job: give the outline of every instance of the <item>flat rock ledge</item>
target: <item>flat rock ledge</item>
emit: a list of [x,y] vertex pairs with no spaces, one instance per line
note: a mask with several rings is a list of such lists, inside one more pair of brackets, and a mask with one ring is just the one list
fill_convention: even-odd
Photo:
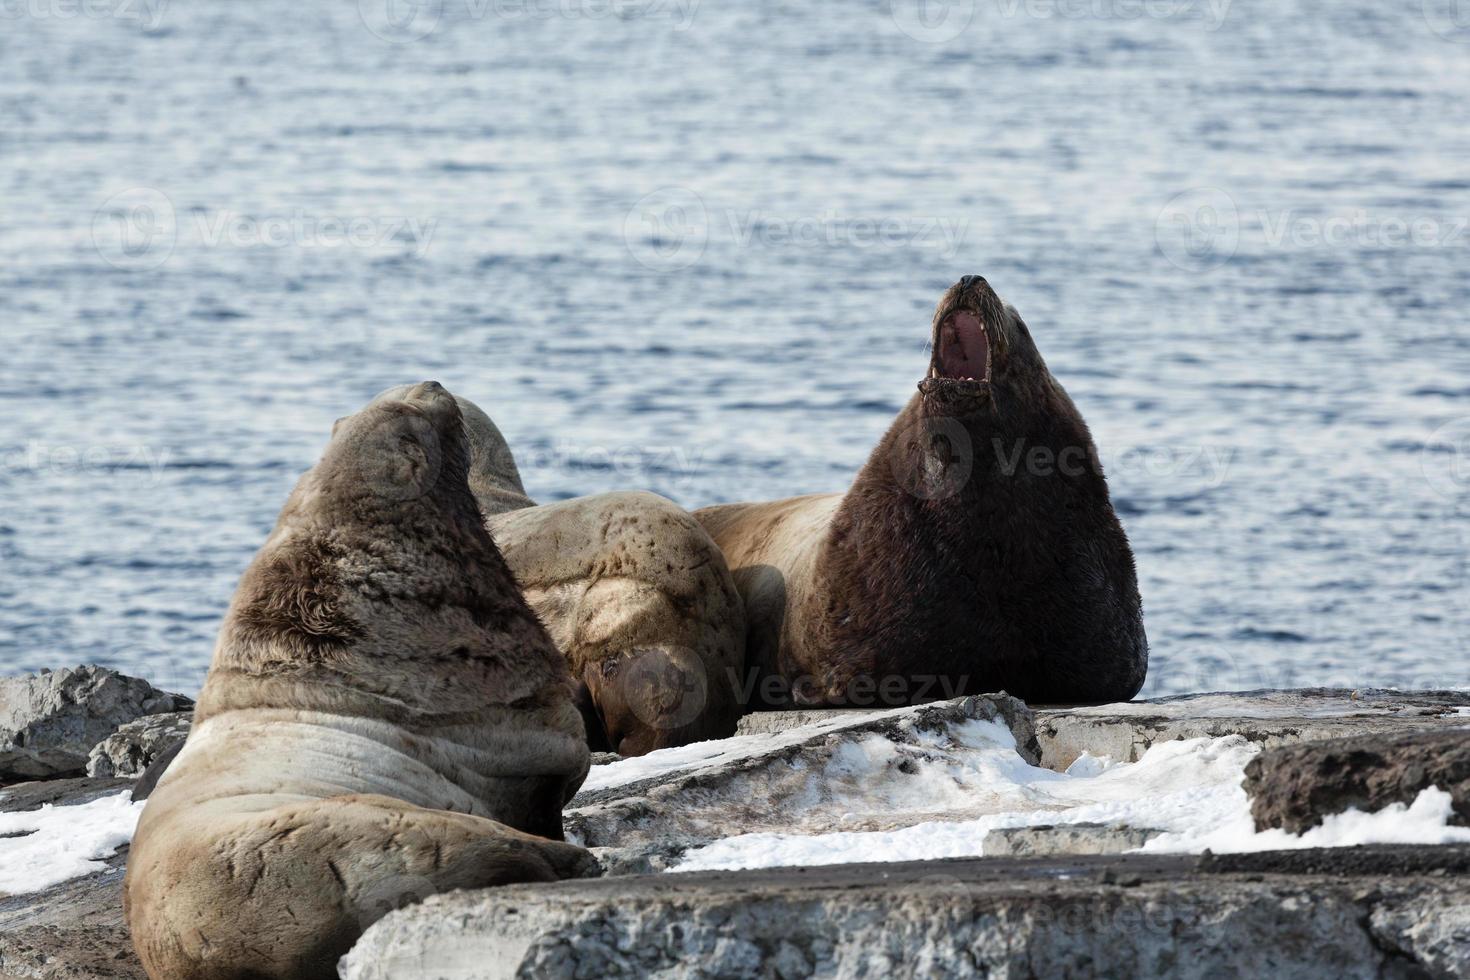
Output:
[[1458,977],[1470,975],[1470,848],[1363,848],[1345,852],[1295,852],[1280,862],[1265,854],[1239,863],[1213,858],[1128,856],[1037,860],[987,859],[666,875],[558,883],[449,894],[391,914],[372,928],[339,966],[343,980],[495,980],[516,977],[780,978],[1054,976],[1346,978]]
[[1413,733],[1390,737],[1371,736],[1283,747],[1266,751],[1248,764],[1244,786],[1252,801],[1252,813],[1258,829],[1281,828],[1297,835],[1323,822],[1324,817],[1355,808],[1371,813],[1393,804],[1411,804],[1425,788],[1437,787],[1450,793],[1454,811],[1452,823],[1470,826],[1470,729]]
[[[1021,701],[1002,695],[986,695],[876,712],[845,712],[820,716],[798,711],[802,725],[684,749],[687,760],[651,775],[619,781],[609,778],[619,767],[595,771],[563,816],[568,839],[591,848],[610,874],[636,874],[667,870],[688,850],[735,834],[790,830],[795,813],[808,830],[834,829],[841,819],[846,829],[881,829],[888,814],[872,812],[871,784],[883,778],[868,771],[844,773],[843,752],[882,742],[885,772],[897,780],[962,748],[955,740],[969,722],[990,726],[987,735],[1013,740],[1020,755],[1034,765],[1039,757],[1032,714]],[[637,760],[621,763],[637,769]]]
[[1092,707],[1035,710],[1042,766],[1062,772],[1085,752],[1123,762],[1136,762],[1153,744],[1179,739],[1240,735],[1267,748],[1312,741],[1369,736],[1396,736],[1415,731],[1454,729],[1469,726],[1470,693],[1447,691],[1401,691],[1330,689],[1300,689],[1190,695]]

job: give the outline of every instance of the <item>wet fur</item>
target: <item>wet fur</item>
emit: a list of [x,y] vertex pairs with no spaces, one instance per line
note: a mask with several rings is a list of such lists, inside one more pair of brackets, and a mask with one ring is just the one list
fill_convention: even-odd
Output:
[[[794,696],[798,703],[848,704],[857,679],[899,678],[908,698],[1004,690],[1037,704],[1127,701],[1141,688],[1147,668],[1147,645],[1132,553],[1112,506],[1090,433],[1069,397],[1048,371],[1023,321],[981,280],[967,280],[949,290],[936,311],[934,331],[956,310],[974,311],[987,328],[993,380],[984,387],[928,378],[881,441],[847,494],[763,504],[714,507],[695,513],[725,552],[748,608],[750,659],[781,677],[811,681]],[[1069,471],[1031,472],[1025,456],[1037,447],[1068,454]],[[917,434],[954,433],[961,427],[973,452],[938,451]],[[1004,471],[1019,443],[1020,467]]]

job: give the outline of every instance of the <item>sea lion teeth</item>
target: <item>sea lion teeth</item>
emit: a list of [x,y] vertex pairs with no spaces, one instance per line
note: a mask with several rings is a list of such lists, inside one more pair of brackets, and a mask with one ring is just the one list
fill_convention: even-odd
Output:
[[1023,320],[977,275],[952,285],[936,307],[927,376],[845,494],[819,495],[761,504],[727,504],[695,512],[722,550],[747,607],[747,664],[763,676],[754,691],[772,690],[765,706],[801,704],[876,706],[1003,690],[1037,703],[1125,702],[1139,691],[1145,678],[1148,654],[1133,555],[1113,508],[1087,425],[1061,386],[1050,374]]

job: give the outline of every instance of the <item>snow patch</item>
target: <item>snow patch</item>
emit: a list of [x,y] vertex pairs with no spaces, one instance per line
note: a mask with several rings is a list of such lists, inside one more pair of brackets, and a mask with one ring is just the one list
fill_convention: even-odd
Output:
[[[1257,834],[1242,782],[1246,765],[1261,750],[1240,735],[1156,743],[1136,763],[1116,763],[1084,754],[1065,774],[1030,766],[1011,751],[1003,754],[998,745],[977,746],[964,766],[982,779],[957,779],[954,765],[930,779],[906,780],[897,785],[875,785],[869,792],[897,811],[928,811],[931,819],[893,829],[808,834],[760,833],[731,837],[688,852],[673,871],[724,870],[801,865],[911,861],[983,856],[986,834],[999,828],[1086,823],[1119,824],[1165,832],[1142,849],[1149,852],[1249,851],[1378,843],[1429,843],[1470,842],[1470,828],[1449,827],[1450,797],[1441,790],[1426,790],[1412,806],[1394,806],[1372,815],[1351,812],[1331,817],[1325,825],[1297,838],[1280,830]],[[969,783],[982,786],[990,811],[976,817],[975,798],[958,805],[954,792],[933,796],[935,781],[944,779],[962,796]],[[899,791],[923,795],[923,800],[893,799]],[[849,752],[844,764],[859,768],[861,756]],[[931,818],[945,804],[956,812]],[[884,772],[876,763],[869,772],[877,780]]]
[[66,881],[103,870],[105,861],[130,842],[145,803],[131,801],[131,791],[126,791],[77,806],[44,806],[39,810],[16,813],[0,813],[0,895],[21,895],[41,891]]

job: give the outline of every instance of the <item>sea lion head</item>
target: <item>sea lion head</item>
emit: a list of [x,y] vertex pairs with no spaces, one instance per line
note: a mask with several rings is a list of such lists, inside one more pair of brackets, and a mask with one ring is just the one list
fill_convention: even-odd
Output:
[[918,388],[931,409],[948,414],[972,412],[995,406],[997,391],[1033,389],[1049,374],[1023,320],[1012,306],[1003,302],[983,276],[967,275],[950,287],[939,301],[932,323],[932,357],[927,375]]
[[565,680],[565,665],[521,595],[505,562],[486,530],[468,483],[470,448],[460,405],[440,384],[431,381],[409,386],[338,421],[318,464],[301,478],[266,544],[243,577],[222,630],[211,675],[200,698],[200,718],[228,708],[266,706],[344,710],[354,696],[367,696],[372,707],[352,706],[351,711],[393,716],[395,721],[481,704],[510,703]]
[[[459,407],[470,456],[468,476],[469,487],[486,517],[535,506],[535,502],[528,496],[508,441],[490,417],[476,403],[458,395],[451,395]],[[400,385],[386,390],[378,395],[371,404],[404,400],[418,385]]]
[[453,395],[433,380],[395,390],[394,397],[379,397],[362,410],[335,422],[330,443],[316,467],[302,480],[314,505],[352,504],[372,510],[462,503],[470,456],[461,408]]

